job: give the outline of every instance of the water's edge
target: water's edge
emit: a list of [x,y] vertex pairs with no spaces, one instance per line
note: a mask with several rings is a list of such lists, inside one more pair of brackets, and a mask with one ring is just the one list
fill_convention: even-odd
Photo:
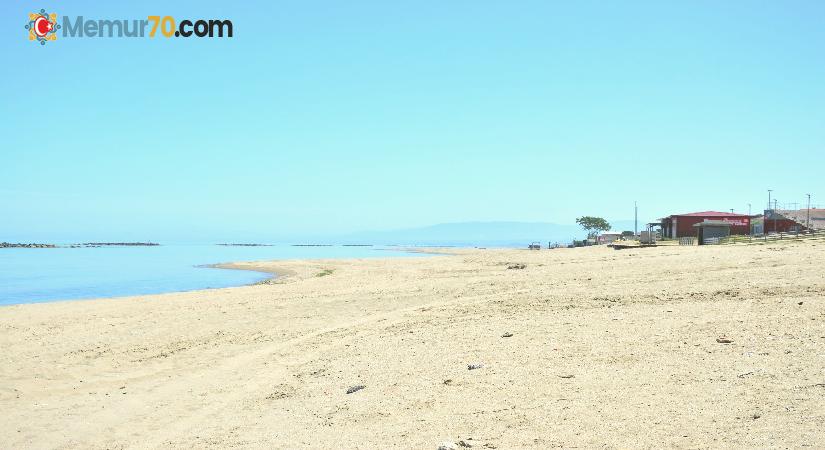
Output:
[[[277,249],[273,248],[231,249],[234,254],[224,254],[228,249],[215,250],[215,246],[166,246],[149,249],[84,249],[80,251],[72,249],[48,249],[48,254],[25,249],[9,258],[0,259],[0,307],[28,304],[134,297],[230,288],[262,284],[273,284],[290,276],[288,269],[278,268],[277,261],[306,260],[380,258],[422,256],[445,253],[419,248],[327,249]],[[197,259],[222,261],[217,263],[196,263]],[[237,259],[224,259],[220,256],[241,256]],[[270,267],[254,266],[265,261]],[[213,270],[224,275],[209,274]]]

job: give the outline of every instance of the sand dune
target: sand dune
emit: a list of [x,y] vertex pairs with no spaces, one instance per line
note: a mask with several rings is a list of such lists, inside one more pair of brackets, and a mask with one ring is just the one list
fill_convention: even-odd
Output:
[[[270,284],[164,295],[0,307],[0,407],[5,414],[0,426],[4,448],[433,448],[445,441],[482,448],[825,447],[825,243],[783,243],[757,246],[673,247],[619,251],[602,248],[547,250],[460,250],[454,255],[417,258],[239,263],[235,267],[278,272],[286,275]],[[365,387],[347,395],[350,387]]]

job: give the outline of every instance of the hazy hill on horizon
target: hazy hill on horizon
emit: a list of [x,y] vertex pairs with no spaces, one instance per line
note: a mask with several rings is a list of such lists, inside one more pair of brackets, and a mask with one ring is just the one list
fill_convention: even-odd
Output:
[[[348,233],[334,233],[295,235],[263,235],[259,233],[227,233],[211,230],[198,234],[196,229],[185,238],[175,234],[161,233],[151,230],[140,232],[117,232],[110,230],[100,234],[51,236],[27,235],[16,236],[10,235],[0,237],[0,242],[43,243],[65,245],[82,242],[156,242],[163,245],[174,244],[252,243],[263,244],[361,244],[420,246],[476,246],[521,247],[539,241],[543,247],[551,243],[567,244],[577,239],[582,239],[587,235],[577,224],[561,224],[550,222],[492,221],[465,221],[396,229],[360,231]],[[633,230],[633,220],[611,221],[612,230]]]

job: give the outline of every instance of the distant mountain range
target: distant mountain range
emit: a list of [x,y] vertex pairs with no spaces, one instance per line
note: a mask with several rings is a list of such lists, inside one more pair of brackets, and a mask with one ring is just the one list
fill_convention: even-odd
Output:
[[[360,232],[340,237],[342,243],[366,243],[382,245],[455,246],[494,246],[517,247],[525,246],[535,241],[545,246],[549,243],[567,244],[576,239],[582,239],[586,234],[578,225],[541,222],[520,222],[495,221],[491,222],[472,222],[448,223],[422,227],[395,230]],[[633,221],[620,220],[612,223],[614,230],[633,229]]]

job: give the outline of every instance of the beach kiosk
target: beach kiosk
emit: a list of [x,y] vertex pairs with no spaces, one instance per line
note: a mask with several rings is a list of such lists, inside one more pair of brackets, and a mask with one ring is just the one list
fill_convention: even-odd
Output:
[[697,223],[693,225],[697,232],[696,236],[699,245],[712,244],[718,243],[719,239],[728,237],[731,233],[731,225],[729,222],[721,220],[709,220]]

